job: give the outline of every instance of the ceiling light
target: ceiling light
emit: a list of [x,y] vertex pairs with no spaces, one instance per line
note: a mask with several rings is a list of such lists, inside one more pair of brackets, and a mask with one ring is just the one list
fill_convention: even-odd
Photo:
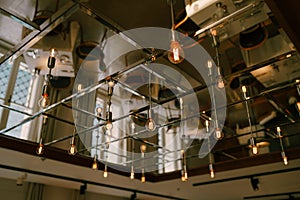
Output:
[[146,130],[150,131],[151,132],[155,130],[156,128],[156,124],[153,118],[152,117],[152,89],[151,84],[152,86],[151,82],[152,78],[151,74],[152,76],[152,72],[153,71],[149,72],[149,78],[148,87],[149,93],[148,91],[149,97],[149,103],[148,118],[145,125]]
[[288,165],[288,159],[286,155],[284,145],[282,132],[280,127],[279,126],[276,128],[277,134],[277,136],[279,139],[281,150],[281,156],[283,160],[284,165]]
[[40,141],[36,150],[37,155],[42,155],[44,152],[44,145],[42,141],[42,139],[40,139]]
[[130,179],[133,180],[134,178],[134,166],[132,164],[131,168]]
[[71,155],[75,155],[77,152],[77,148],[75,142],[75,127],[73,133],[70,144],[70,149],[69,147],[68,153]]
[[209,166],[210,177],[212,178],[216,177],[215,176],[213,165],[214,164],[210,163]]
[[43,109],[47,108],[50,104],[49,96],[48,91],[48,81],[45,81],[47,82],[43,85],[42,94],[42,95],[38,102],[39,107]]
[[97,170],[98,168],[97,154],[95,154],[94,157],[92,165],[91,169],[92,168],[93,170]]
[[169,0],[171,12],[171,18],[172,26],[171,31],[172,37],[170,45],[170,49],[168,55],[168,56],[169,61],[175,64],[181,63],[184,59],[184,52],[180,44],[176,39],[175,34],[175,30],[174,15],[173,4],[173,0]]
[[219,140],[223,139],[224,135],[220,128],[216,128],[214,133],[214,137],[218,140]]
[[105,178],[109,177],[108,176],[107,164],[105,164],[105,167],[103,173],[103,177]]
[[185,151],[183,150],[181,150],[181,154],[182,168],[182,173],[181,180],[183,181],[187,181],[188,179],[187,166],[186,162],[186,158]]

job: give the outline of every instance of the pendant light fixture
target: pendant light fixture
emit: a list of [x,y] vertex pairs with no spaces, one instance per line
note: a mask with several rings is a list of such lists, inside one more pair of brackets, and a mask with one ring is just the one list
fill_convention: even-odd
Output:
[[169,61],[175,64],[181,63],[184,59],[184,52],[180,44],[176,39],[175,34],[175,27],[174,16],[173,1],[175,0],[168,0],[168,4],[170,5],[171,15],[171,21],[172,25],[171,30],[171,37],[170,49],[168,55],[168,57]]
[[77,152],[77,148],[75,142],[75,133],[76,129],[74,128],[73,134],[70,142],[70,147],[68,151],[69,155],[75,155]]
[[152,72],[153,71],[149,72],[149,78],[148,87],[149,101],[148,118],[145,125],[146,130],[150,131],[151,132],[155,130],[156,129],[156,125],[155,121],[152,117],[152,88],[151,86]]
[[37,155],[42,155],[44,152],[44,145],[42,139],[42,137],[39,142],[38,146],[36,150]]
[[97,170],[99,166],[98,165],[98,155],[97,153],[99,141],[99,136],[100,138],[99,134],[99,130],[97,130],[96,141],[95,153],[94,155],[93,162],[91,167],[93,170]]
[[249,144],[250,142],[249,146],[251,149],[251,151],[253,155],[257,155],[259,152],[259,147],[256,141],[256,138],[255,138],[253,133],[251,120],[250,115],[250,111],[248,101],[249,97],[247,97],[247,90],[246,86],[242,86],[242,91],[246,106],[246,110],[247,114],[248,122],[250,130],[251,138],[249,140]]
[[48,58],[47,66],[49,69],[49,71],[46,77],[45,82],[43,86],[42,92],[42,96],[38,102],[39,107],[43,109],[47,108],[50,104],[49,97],[49,82],[51,78],[52,80],[52,73],[51,75],[52,70],[55,66],[56,61],[56,57],[58,53],[56,49],[52,48],[49,51],[50,54]]
[[212,45],[215,49],[216,63],[217,67],[217,71],[216,84],[217,88],[221,89],[225,87],[224,79],[221,73],[220,59],[220,55],[219,50],[220,42],[217,34],[217,30],[213,29],[210,30],[210,31],[212,39]]
[[181,179],[183,182],[188,180],[187,166],[186,159],[186,155],[184,150],[181,150],[182,167],[182,174]]
[[145,144],[141,144],[140,147],[141,154],[142,164],[142,171],[141,178],[141,182],[144,182],[142,183],[146,182],[145,171],[144,165],[145,165],[144,161],[146,149],[147,148]]
[[[131,164],[130,179],[133,180],[134,180],[135,173],[134,168],[134,141],[135,140],[131,139],[131,160],[132,160]],[[131,127],[130,125],[131,129],[131,134],[133,135],[135,132],[135,124],[132,120],[131,123]]]
[[106,130],[110,131],[113,127],[112,120],[111,103],[111,100],[115,83],[112,79],[109,79],[107,83],[108,87],[108,93],[107,91],[108,96],[107,107],[108,105],[106,115],[106,126],[105,124]]
[[279,126],[276,128],[277,132],[277,136],[279,139],[281,150],[281,154],[283,161],[284,165],[288,165],[288,159],[286,155],[284,147],[283,138],[282,132],[280,127]]
[[[223,139],[224,135],[219,126],[218,117],[218,113],[217,113],[215,93],[214,89],[212,88],[211,91],[211,95],[212,99],[213,109],[215,117],[214,122],[215,127],[214,136],[217,140],[219,140]],[[209,78],[210,76],[210,81],[211,87],[215,87],[214,86],[214,82],[213,69],[213,64],[211,60],[209,60],[207,61],[208,73]],[[208,130],[209,129],[208,126],[209,125],[207,121],[207,125],[206,129]]]

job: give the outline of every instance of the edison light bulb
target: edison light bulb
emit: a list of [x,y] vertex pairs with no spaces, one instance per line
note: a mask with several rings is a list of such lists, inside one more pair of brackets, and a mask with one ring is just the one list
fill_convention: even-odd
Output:
[[130,179],[133,180],[134,178],[134,167],[132,165],[131,168]]
[[49,51],[50,55],[50,57],[56,57],[58,53],[57,49],[53,48],[52,47]]
[[175,64],[181,63],[183,61],[184,57],[184,52],[178,41],[174,40],[172,40],[170,45],[170,49],[168,55],[168,57],[169,61]]
[[225,84],[222,76],[220,75],[218,75],[217,80],[217,86],[220,90],[221,89],[225,87]]
[[210,177],[213,178],[215,177],[214,171],[212,169],[210,172]]
[[188,175],[186,171],[182,173],[181,181],[182,180],[184,182],[188,180]]
[[44,151],[44,145],[40,142],[36,150],[36,152],[38,155],[42,155]]
[[75,155],[77,153],[77,149],[75,144],[73,143],[71,143],[68,153],[71,155]]
[[151,118],[148,118],[148,119],[145,126],[148,131],[154,131],[156,127],[155,121]]
[[140,147],[141,152],[144,153],[145,153],[146,149],[147,148],[145,144],[141,144]]
[[246,86],[242,86],[242,92],[245,93],[247,92]]
[[224,135],[220,128],[216,128],[214,135],[217,140],[221,140],[224,136]]
[[113,127],[112,123],[109,121],[105,124],[107,125],[105,126],[107,130],[111,130]]
[[287,156],[286,156],[284,151],[281,152],[281,153],[284,165],[288,165],[288,160]]
[[252,153],[255,155],[259,154],[258,153],[258,147],[256,146],[252,146]]
[[93,170],[97,170],[98,169],[98,165],[96,156],[95,154],[93,162],[92,167]]
[[209,120],[205,120],[205,122],[206,132],[209,133]]
[[47,108],[50,104],[50,103],[49,99],[48,94],[43,94],[41,99],[40,99],[38,103],[39,107],[44,109]]
[[107,165],[105,165],[105,168],[103,173],[103,177],[106,178],[108,177]]
[[213,178],[215,177],[214,169],[213,168],[213,164],[209,164],[210,177]]
[[145,175],[143,174],[142,173],[141,182],[145,183],[143,182],[146,182]]

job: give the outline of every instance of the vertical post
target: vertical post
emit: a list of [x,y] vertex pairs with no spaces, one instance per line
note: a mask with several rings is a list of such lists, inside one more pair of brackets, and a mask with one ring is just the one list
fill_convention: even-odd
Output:
[[[17,78],[19,67],[22,57],[19,57],[14,60],[12,66],[8,83],[4,99],[4,105],[10,106],[11,101],[14,90],[15,84]],[[3,109],[1,115],[0,126],[0,130],[5,129],[7,124],[9,114],[10,110],[8,109]]]

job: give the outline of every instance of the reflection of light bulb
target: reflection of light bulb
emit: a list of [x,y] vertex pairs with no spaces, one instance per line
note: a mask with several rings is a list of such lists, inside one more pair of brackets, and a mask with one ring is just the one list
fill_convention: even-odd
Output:
[[284,165],[288,165],[288,159],[284,151],[281,152],[281,153]]
[[47,108],[50,104],[50,103],[49,99],[48,94],[43,94],[41,98],[38,103],[39,107],[43,109]]
[[95,154],[93,162],[92,167],[93,170],[97,170],[98,168],[97,157]]
[[44,151],[44,144],[43,146],[42,142],[40,142],[36,150],[36,152],[38,155],[42,155]]
[[111,130],[113,127],[112,123],[109,121],[105,124],[107,125],[105,126],[107,130]]
[[53,48],[52,47],[49,51],[50,55],[50,57],[56,57],[58,53],[57,49]]
[[214,168],[213,170],[213,165],[211,162],[209,165],[210,177],[213,178],[215,177]]
[[105,165],[105,168],[103,173],[103,177],[106,178],[108,177],[107,165]]
[[145,183],[143,182],[146,182],[145,175],[143,174],[142,173],[141,182]]
[[255,155],[259,154],[258,153],[258,147],[257,146],[253,146],[252,149],[252,153]]
[[205,125],[207,134],[209,131],[209,120],[205,120]]
[[148,131],[154,131],[156,127],[155,121],[151,118],[148,118],[148,119],[145,126]]
[[175,64],[181,63],[183,61],[184,57],[184,52],[178,41],[174,40],[172,40],[170,45],[170,49],[168,55],[168,57],[169,61]]
[[182,174],[181,180],[184,182],[188,180],[188,175],[186,171],[183,171]]
[[68,153],[71,155],[75,155],[77,153],[77,149],[75,144],[73,143],[71,143]]
[[245,93],[247,92],[246,86],[242,86],[242,92]]
[[131,168],[130,179],[133,180],[134,178],[134,167],[132,165]]
[[223,139],[224,135],[220,128],[216,128],[214,135],[217,140],[219,140]]
[[147,148],[145,144],[141,144],[140,147],[141,152],[144,153],[145,153],[146,149]]
[[225,87],[224,81],[222,76],[220,75],[218,75],[217,80],[217,87],[221,89]]

